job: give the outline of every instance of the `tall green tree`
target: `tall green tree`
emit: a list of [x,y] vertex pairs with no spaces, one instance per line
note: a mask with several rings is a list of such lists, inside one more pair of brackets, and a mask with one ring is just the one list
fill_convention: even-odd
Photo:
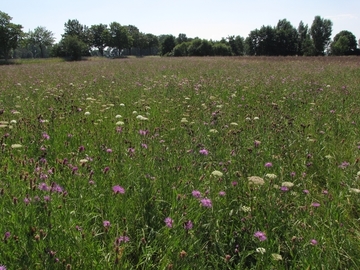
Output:
[[132,39],[130,35],[129,34],[128,30],[125,26],[121,26],[120,24],[116,22],[112,22],[110,25],[110,41],[109,45],[116,48],[120,51],[125,48],[129,48],[130,47],[132,43]]
[[31,45],[38,47],[40,50],[41,59],[45,57],[44,53],[47,47],[53,45],[55,41],[54,34],[42,26],[40,26],[36,28],[35,27],[34,31],[29,31],[28,36],[28,43]]
[[100,55],[103,56],[104,48],[110,44],[110,39],[111,37],[110,32],[106,24],[99,24],[97,25],[93,25],[90,27],[91,39],[92,37],[91,45],[99,50]]
[[243,38],[238,35],[239,36],[229,36],[227,37],[227,41],[229,45],[231,48],[233,55],[239,56],[244,54],[244,38]]
[[74,19],[72,20],[67,20],[69,21],[64,24],[64,33],[62,36],[63,38],[67,36],[75,36],[86,45],[87,45],[87,47],[83,53],[84,54],[89,54],[90,49],[92,45],[92,38],[90,29],[86,25],[82,25],[78,20]]
[[7,13],[0,11],[0,56],[1,54],[4,58],[6,62],[7,61],[10,55],[11,50],[15,50],[18,45],[23,34],[24,34],[22,30],[22,26],[18,24],[11,23],[12,17],[10,17]]
[[175,38],[173,35],[167,35],[163,40],[161,44],[161,55],[167,55],[171,53],[173,49],[176,45]]
[[356,37],[351,32],[344,30],[335,35],[333,42],[331,44],[331,54],[336,55],[348,55],[355,54],[356,52],[357,46]]
[[284,56],[289,55],[295,55],[297,52],[297,35],[298,37],[297,31],[291,24],[290,22],[285,19],[281,20],[280,19],[275,29],[276,33],[276,54]]
[[312,25],[310,29],[310,34],[312,38],[314,45],[315,51],[315,55],[324,55],[325,49],[327,45],[329,45],[330,40],[332,31],[332,24],[331,20],[321,18],[320,16],[315,16]]
[[307,24],[305,25],[301,20],[297,29],[297,54],[300,55],[304,55],[305,53],[304,49],[306,45],[306,41],[307,42],[312,39],[310,39],[310,38],[308,26]]

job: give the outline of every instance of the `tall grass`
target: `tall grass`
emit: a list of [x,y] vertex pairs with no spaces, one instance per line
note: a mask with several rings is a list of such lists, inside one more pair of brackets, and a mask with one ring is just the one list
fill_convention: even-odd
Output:
[[359,129],[360,65],[357,58],[244,58],[137,58],[113,60],[106,59],[78,62],[49,61],[10,66],[0,66],[0,129],[1,143],[0,176],[1,242],[0,263],[9,269],[296,269],[358,269],[360,265],[359,225],[360,181],[359,156],[360,146]]

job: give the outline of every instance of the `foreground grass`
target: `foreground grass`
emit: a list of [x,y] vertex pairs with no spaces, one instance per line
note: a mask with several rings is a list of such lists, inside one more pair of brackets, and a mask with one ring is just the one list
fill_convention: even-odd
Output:
[[195,269],[359,269],[359,154],[360,148],[359,127],[360,65],[357,58],[324,58],[185,58],[101,59],[78,62],[47,62],[0,67],[0,113],[1,151],[0,168],[1,244],[0,263],[11,269]]

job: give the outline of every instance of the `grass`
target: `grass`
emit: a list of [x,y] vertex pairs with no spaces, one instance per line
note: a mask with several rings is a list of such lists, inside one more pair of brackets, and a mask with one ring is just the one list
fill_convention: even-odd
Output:
[[[360,265],[359,224],[359,177],[359,125],[360,65],[357,57],[279,58],[242,57],[238,58],[161,58],[95,59],[80,62],[42,61],[18,65],[0,66],[0,127],[1,145],[0,174],[1,244],[0,263],[10,269],[304,269],[358,269]],[[257,176],[264,182],[251,184],[251,176]]]

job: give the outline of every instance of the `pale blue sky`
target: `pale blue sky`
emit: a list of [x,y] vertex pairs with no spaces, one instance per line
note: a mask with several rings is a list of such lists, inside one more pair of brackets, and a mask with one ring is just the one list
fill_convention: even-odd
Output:
[[142,32],[158,35],[163,34],[172,34],[176,36],[180,33],[184,33],[189,37],[198,37],[206,39],[219,40],[230,35],[239,35],[246,38],[251,31],[264,25],[275,26],[280,19],[288,19],[296,29],[301,20],[310,26],[316,15],[333,20],[333,36],[343,30],[351,31],[360,40],[360,0],[259,0],[154,0],[150,1],[146,0],[109,0],[105,1],[93,0],[62,0],[58,1],[48,0],[12,0],[3,2],[0,6],[0,10],[13,17],[13,23],[21,24],[25,32],[32,30],[38,26],[44,26],[49,30],[53,32],[58,42],[64,32],[64,23],[71,19],[76,19],[82,24],[89,26],[102,23],[107,24],[115,21],[123,25],[135,25]]

